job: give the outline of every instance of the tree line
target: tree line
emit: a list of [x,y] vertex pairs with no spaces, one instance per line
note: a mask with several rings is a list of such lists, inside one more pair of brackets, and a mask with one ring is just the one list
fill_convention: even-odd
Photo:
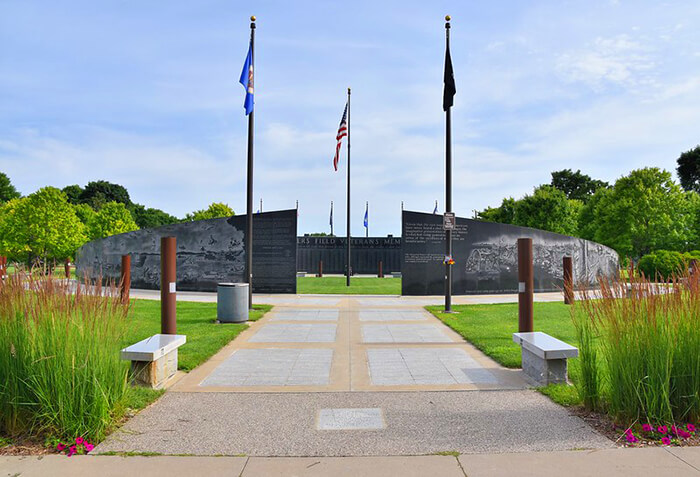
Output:
[[489,207],[477,214],[477,219],[542,229],[595,241],[613,248],[623,257],[634,260],[657,250],[684,252],[700,249],[700,145],[680,155],[676,171],[681,184],[675,182],[670,172],[658,168],[650,167],[634,170],[610,184],[594,179],[578,170],[565,169],[551,173],[551,182],[534,188],[533,192],[517,200],[512,197],[505,198],[499,207]]
[[0,254],[14,261],[32,264],[56,260],[61,261],[74,256],[75,250],[88,241],[135,230],[189,221],[232,216],[235,212],[225,203],[211,203],[207,209],[196,210],[179,219],[161,210],[132,202],[126,187],[103,180],[89,182],[85,187],[70,185],[60,189],[53,187],[44,187],[24,198],[15,188],[6,174],[0,172]]

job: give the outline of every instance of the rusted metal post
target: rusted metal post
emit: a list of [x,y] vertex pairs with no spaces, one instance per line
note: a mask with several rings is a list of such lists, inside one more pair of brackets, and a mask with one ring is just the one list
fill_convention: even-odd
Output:
[[66,258],[64,263],[65,277],[66,279],[70,279],[71,277],[70,273],[71,267],[71,263],[69,258]]
[[573,271],[573,262],[572,257],[563,257],[563,268],[564,290],[564,304],[574,304],[574,294]]
[[128,303],[130,296],[130,276],[131,260],[130,255],[122,255],[121,259],[120,282],[120,298],[123,303]]
[[378,276],[379,278],[383,278],[384,277],[383,270],[383,262],[380,260],[378,263]]
[[317,276],[319,277],[322,277],[323,275],[323,261],[321,260],[319,260],[318,267],[318,272]]
[[519,319],[519,332],[533,332],[533,290],[534,286],[533,263],[533,250],[531,238],[520,238],[517,240],[518,258],[518,278],[519,282],[518,287]]
[[6,268],[7,258],[3,256],[0,256],[0,289],[2,288],[6,274]]
[[176,237],[161,237],[161,334],[176,334]]

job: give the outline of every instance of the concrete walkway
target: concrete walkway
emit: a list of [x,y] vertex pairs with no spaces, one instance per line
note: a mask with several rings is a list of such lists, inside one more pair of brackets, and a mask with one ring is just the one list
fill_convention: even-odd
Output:
[[219,352],[207,362],[181,379],[161,400],[139,414],[97,447],[96,452],[154,452],[166,454],[285,456],[355,456],[417,455],[441,452],[487,452],[538,451],[612,447],[612,443],[577,418],[539,393],[529,390],[521,370],[504,370],[419,306],[396,297],[290,297]]
[[429,476],[452,477],[500,477],[504,476],[543,477],[587,477],[593,475],[612,477],[629,477],[659,475],[672,475],[676,477],[700,477],[700,448],[670,448],[616,449],[608,450],[447,456],[285,458],[249,457],[187,457],[165,456],[143,457],[90,456],[0,457],[0,477],[10,476],[35,477],[43,476],[68,477],[79,475],[99,475],[103,477],[134,475],[146,477],[167,475],[171,477],[201,475],[211,475],[237,477],[318,477],[322,476],[347,477],[418,477]]

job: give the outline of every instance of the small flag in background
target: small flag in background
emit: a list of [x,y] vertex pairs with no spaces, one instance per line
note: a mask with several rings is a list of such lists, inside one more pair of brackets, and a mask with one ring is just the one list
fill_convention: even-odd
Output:
[[364,227],[367,228],[368,228],[368,202],[366,205],[366,209],[364,217]]
[[252,44],[251,44],[244,64],[240,79],[240,82],[246,90],[246,94],[244,102],[245,114],[248,115],[253,112],[254,100],[254,80],[253,69]]
[[453,106],[453,100],[456,93],[456,88],[450,52],[448,43],[446,50],[445,58],[444,81],[443,110],[446,111]]
[[433,213],[433,214],[437,214],[438,208],[438,203],[439,202],[435,201],[435,207]]
[[334,170],[337,171],[338,167],[339,154],[342,142],[342,138],[347,136],[347,111],[348,107],[346,102],[346,104],[343,115],[340,123],[336,138],[337,142],[335,155],[333,160]]

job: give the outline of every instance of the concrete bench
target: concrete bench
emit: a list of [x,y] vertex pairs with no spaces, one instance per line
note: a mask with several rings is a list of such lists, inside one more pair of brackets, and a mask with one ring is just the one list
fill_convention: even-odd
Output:
[[578,357],[578,349],[543,332],[523,332],[513,334],[513,341],[520,345],[522,349],[522,368],[526,375],[532,379],[539,386],[567,382],[567,358]]
[[177,370],[178,360],[178,347],[186,343],[186,335],[177,335],[157,334],[121,350],[121,360],[131,360],[131,377],[140,385],[157,389],[162,388],[167,380],[174,375]]

